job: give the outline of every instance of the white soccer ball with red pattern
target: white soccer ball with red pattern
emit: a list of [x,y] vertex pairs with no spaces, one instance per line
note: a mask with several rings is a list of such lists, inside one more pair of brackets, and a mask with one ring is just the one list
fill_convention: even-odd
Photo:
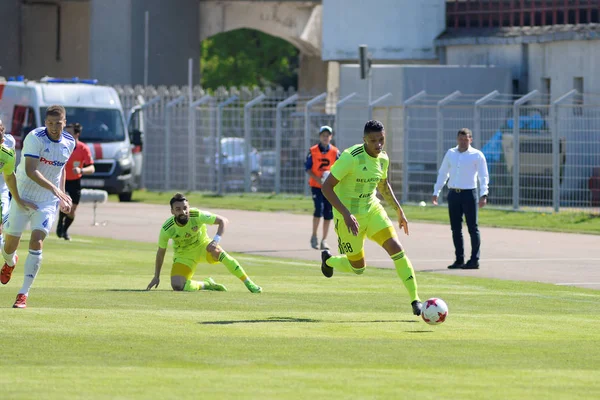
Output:
[[448,307],[446,303],[442,300],[438,298],[431,298],[426,301],[423,305],[421,315],[423,320],[427,323],[431,325],[437,325],[443,323],[446,319],[448,315]]

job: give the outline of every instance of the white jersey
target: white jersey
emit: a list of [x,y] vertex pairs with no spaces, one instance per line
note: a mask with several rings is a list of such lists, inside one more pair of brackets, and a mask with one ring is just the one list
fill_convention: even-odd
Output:
[[[15,148],[15,140],[13,136],[11,134],[5,133],[4,136],[4,140],[3,145],[6,147],[14,150]],[[0,196],[8,196],[8,189],[4,179],[3,174],[0,174]]]
[[49,181],[57,187],[61,187],[60,182],[64,167],[75,147],[75,139],[68,133],[63,131],[59,140],[55,141],[49,138],[45,127],[40,127],[32,131],[26,136],[21,153],[21,159],[16,172],[18,190],[21,197],[27,200],[38,203],[52,201],[57,199],[51,191],[40,186],[28,177],[25,169],[26,161],[26,157],[39,158],[39,164],[37,170]]

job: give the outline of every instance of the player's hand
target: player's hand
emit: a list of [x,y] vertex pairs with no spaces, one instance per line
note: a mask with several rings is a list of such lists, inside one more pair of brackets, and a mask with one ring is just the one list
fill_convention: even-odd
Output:
[[18,201],[19,206],[25,209],[30,208],[28,209],[37,210],[38,208],[38,207],[35,203],[21,199],[21,200]]
[[438,196],[433,196],[432,199],[432,204],[435,206],[439,205],[438,204]]
[[347,227],[349,232],[351,232],[356,237],[359,231],[359,224],[355,217],[351,214],[350,213],[344,216],[344,221]]
[[74,174],[78,175],[82,173],[82,168],[78,167],[74,167],[72,171],[73,171]]
[[404,213],[400,213],[398,217],[398,220],[400,229],[403,229],[404,233],[409,236],[408,221]]
[[148,291],[152,289],[154,286],[154,288],[158,288],[160,282],[160,278],[155,276],[151,281],[149,285],[148,285],[146,290]]
[[213,240],[207,245],[206,250],[207,252],[212,253],[212,252],[217,249],[218,243]]

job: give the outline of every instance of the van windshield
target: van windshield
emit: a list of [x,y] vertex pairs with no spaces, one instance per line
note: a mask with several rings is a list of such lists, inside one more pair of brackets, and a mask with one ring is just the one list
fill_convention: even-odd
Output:
[[[87,108],[69,107],[65,107],[67,115],[66,116],[67,124],[74,123],[78,123],[82,125],[82,132],[80,138],[83,142],[90,142],[101,143],[122,141],[126,138],[120,111],[115,109]],[[46,109],[44,107],[41,111],[42,119],[45,114]]]

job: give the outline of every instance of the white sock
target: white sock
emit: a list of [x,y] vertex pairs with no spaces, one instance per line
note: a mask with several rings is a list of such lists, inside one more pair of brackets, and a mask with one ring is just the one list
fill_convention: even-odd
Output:
[[29,253],[26,259],[24,266],[24,280],[23,285],[19,293],[27,295],[38,273],[41,266],[42,256],[42,250],[35,250],[29,249]]
[[3,257],[7,264],[12,267],[16,264],[15,255],[16,255],[16,251],[10,254],[6,253],[4,249],[4,244],[3,242],[1,249]]

